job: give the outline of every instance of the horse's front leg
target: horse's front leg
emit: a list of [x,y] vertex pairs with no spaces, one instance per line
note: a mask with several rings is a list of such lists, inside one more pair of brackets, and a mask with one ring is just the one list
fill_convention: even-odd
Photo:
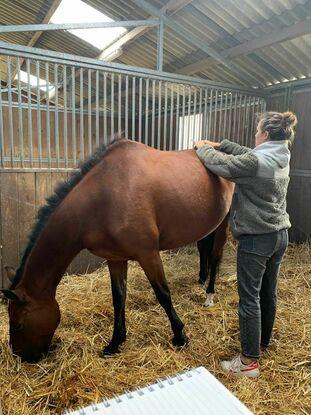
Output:
[[114,311],[114,324],[113,335],[110,343],[106,346],[101,354],[102,357],[108,357],[120,352],[119,351],[119,345],[125,341],[126,337],[125,312],[126,291],[127,273],[127,261],[108,261],[108,265],[110,274],[113,301]]
[[174,346],[184,346],[188,344],[188,339],[183,330],[184,325],[178,316],[173,306],[169,288],[166,280],[162,262],[159,251],[155,251],[148,254],[139,259],[139,262],[143,269],[152,287],[159,302],[164,309],[170,321],[174,335],[172,342]]

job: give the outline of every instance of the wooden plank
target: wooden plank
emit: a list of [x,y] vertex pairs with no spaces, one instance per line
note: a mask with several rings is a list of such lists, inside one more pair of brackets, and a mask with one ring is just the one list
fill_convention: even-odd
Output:
[[45,200],[51,193],[51,172],[36,172],[35,175],[35,199],[36,211],[38,211],[39,207],[45,204]]
[[[2,267],[7,266],[17,267],[19,262],[19,237],[18,214],[18,196],[17,173],[0,173],[0,193],[1,215],[0,219],[1,223],[2,254]],[[5,287],[8,283],[5,276],[3,274],[3,283]]]
[[290,219],[292,226],[289,232],[291,242],[301,243],[310,240],[311,234],[311,213],[310,209],[311,201],[311,178],[305,177],[293,176],[290,181],[287,198],[287,210],[290,216]]

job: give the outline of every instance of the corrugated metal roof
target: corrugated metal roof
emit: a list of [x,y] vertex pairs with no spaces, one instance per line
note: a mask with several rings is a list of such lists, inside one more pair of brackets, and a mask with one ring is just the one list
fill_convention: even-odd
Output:
[[[170,17],[199,38],[208,46],[218,53],[270,33],[276,30],[281,30],[303,20],[311,19],[311,0],[221,0],[194,0]],[[246,75],[253,87],[263,87],[267,85],[311,76],[311,34],[256,50],[247,55],[234,57],[232,61],[239,70],[241,76],[217,61],[212,62],[192,74],[217,81],[244,84]],[[165,32],[164,57],[164,71],[177,72],[189,65],[207,58],[207,53],[190,43],[186,36],[181,36],[167,26]],[[42,22],[54,0],[0,0],[0,24],[29,24]],[[117,62],[155,69],[157,56],[157,30],[153,28],[140,37],[123,46],[123,53]],[[38,47],[95,58],[99,54],[99,50],[68,32],[44,32],[36,43]],[[137,7],[134,0],[83,0],[88,4],[116,20],[148,19],[149,13]],[[27,45],[33,33],[13,33],[0,35],[0,40]],[[169,0],[147,0],[151,4],[159,10]]]

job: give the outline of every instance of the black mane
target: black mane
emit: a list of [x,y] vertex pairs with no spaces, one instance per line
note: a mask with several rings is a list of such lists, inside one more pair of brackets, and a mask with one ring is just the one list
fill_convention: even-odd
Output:
[[71,174],[66,180],[57,184],[52,195],[46,198],[47,203],[38,210],[37,217],[34,225],[28,236],[28,242],[25,249],[19,266],[10,289],[14,289],[21,279],[22,277],[25,264],[28,257],[37,240],[45,226],[49,218],[54,211],[71,191],[93,167],[101,161],[108,148],[117,141],[120,139],[115,139],[107,145],[103,145],[96,149],[93,155],[79,166],[79,169]]

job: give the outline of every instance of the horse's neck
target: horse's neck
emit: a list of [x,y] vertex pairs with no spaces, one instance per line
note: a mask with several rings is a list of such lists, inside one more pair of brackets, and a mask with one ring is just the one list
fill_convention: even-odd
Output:
[[55,296],[56,288],[68,266],[81,249],[80,242],[75,233],[75,229],[64,219],[58,214],[51,217],[38,239],[35,245],[30,253],[25,265],[23,276],[21,283],[30,295],[35,298],[46,298]]

